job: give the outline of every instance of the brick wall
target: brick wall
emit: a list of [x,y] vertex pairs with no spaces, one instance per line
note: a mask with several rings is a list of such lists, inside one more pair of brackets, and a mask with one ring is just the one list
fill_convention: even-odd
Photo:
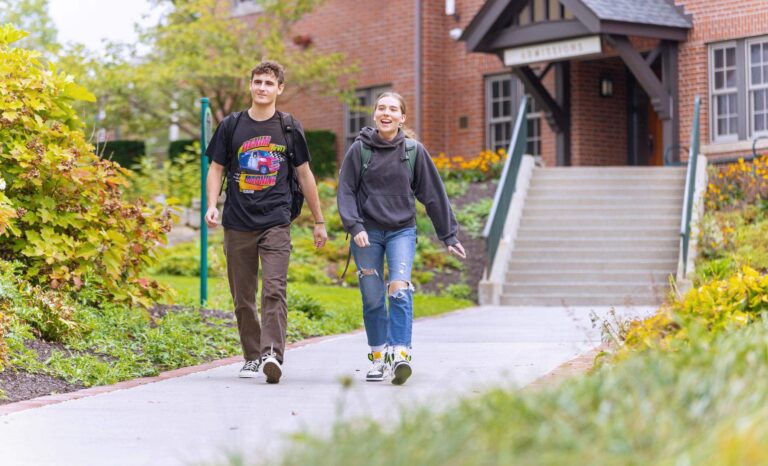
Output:
[[[700,116],[701,144],[708,145],[712,139],[710,131],[710,114],[708,66],[708,44],[710,43],[768,34],[768,3],[764,0],[676,0],[675,4],[684,6],[686,12],[693,15],[693,27],[686,42],[681,43],[679,52],[680,100],[680,123],[681,143],[687,146],[690,141],[690,133],[693,115],[694,99],[696,95],[701,96],[701,112]],[[717,156],[743,155],[749,151],[723,152]]]
[[[571,65],[571,165],[625,165],[627,161],[627,110],[626,75],[625,66],[619,58],[601,59],[603,60],[573,61]],[[599,82],[602,75],[609,76],[613,81],[613,97],[599,97]]]

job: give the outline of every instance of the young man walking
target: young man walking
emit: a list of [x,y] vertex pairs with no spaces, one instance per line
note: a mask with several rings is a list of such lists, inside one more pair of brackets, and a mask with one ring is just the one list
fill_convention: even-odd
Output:
[[[276,62],[264,61],[252,70],[250,83],[251,105],[247,110],[229,115],[219,124],[207,149],[207,154],[212,160],[207,179],[208,204],[205,220],[211,229],[219,225],[219,211],[215,205],[221,189],[223,175],[227,178],[226,196],[221,223],[224,228],[224,247],[229,285],[233,300],[245,363],[239,373],[239,377],[255,377],[261,367],[268,383],[278,383],[282,374],[287,322],[286,286],[291,244],[290,228],[293,197],[291,183],[294,174],[315,220],[314,239],[316,248],[324,247],[327,237],[316,184],[309,166],[310,156],[303,130],[299,122],[289,115],[276,110],[276,99],[284,91],[284,68]],[[259,267],[262,273],[261,300],[261,323],[257,315],[256,297]]]

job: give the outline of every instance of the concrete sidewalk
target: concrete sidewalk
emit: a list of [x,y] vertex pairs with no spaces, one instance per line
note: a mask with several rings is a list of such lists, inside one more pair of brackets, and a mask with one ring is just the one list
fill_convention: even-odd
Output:
[[[563,363],[599,345],[600,334],[589,322],[590,309],[605,317],[609,308],[507,307],[478,307],[419,321],[414,324],[414,374],[406,385],[398,387],[387,383],[364,383],[363,378],[368,366],[365,334],[357,331],[287,351],[283,379],[279,385],[266,385],[263,376],[255,379],[237,379],[238,363],[168,380],[0,416],[0,460],[7,465],[154,465],[197,464],[223,460],[228,452],[242,453],[244,458],[263,458],[276,455],[287,445],[287,434],[303,431],[326,433],[337,419],[368,415],[384,422],[395,422],[400,409],[424,403],[439,409],[459,397],[470,395],[492,386],[521,387],[541,377]],[[654,308],[616,308],[619,316],[646,316]],[[344,389],[340,380],[352,378],[351,387]]]

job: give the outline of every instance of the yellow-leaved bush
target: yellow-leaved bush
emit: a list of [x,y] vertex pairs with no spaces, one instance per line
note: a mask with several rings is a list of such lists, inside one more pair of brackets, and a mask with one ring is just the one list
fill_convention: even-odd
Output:
[[149,306],[164,290],[155,282],[142,277],[143,269],[154,262],[154,249],[171,227],[170,215],[157,205],[148,205],[141,200],[129,202],[122,196],[128,185],[130,172],[107,160],[100,159],[85,138],[82,123],[72,106],[74,100],[94,100],[90,93],[52,65],[43,66],[37,52],[12,47],[12,43],[26,35],[9,24],[0,27],[0,178],[5,187],[0,193],[0,259],[21,262],[19,273],[30,286],[73,294],[85,286],[95,289],[104,301]]
[[737,273],[724,280],[714,280],[688,291],[682,298],[662,307],[656,315],[643,321],[631,322],[624,336],[625,344],[619,352],[619,356],[626,356],[633,350],[649,348],[671,348],[677,343],[684,343],[693,338],[711,338],[725,331],[743,326],[757,320],[764,312],[768,311],[768,275],[764,275],[753,269],[745,266]]

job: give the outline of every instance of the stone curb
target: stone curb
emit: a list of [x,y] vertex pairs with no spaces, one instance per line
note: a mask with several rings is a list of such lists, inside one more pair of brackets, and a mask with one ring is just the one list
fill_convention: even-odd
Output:
[[594,361],[596,356],[601,352],[606,350],[611,346],[607,343],[602,343],[594,348],[562,364],[543,376],[537,379],[524,387],[526,390],[531,389],[535,390],[556,385],[567,379],[575,376],[584,374],[594,367]]

